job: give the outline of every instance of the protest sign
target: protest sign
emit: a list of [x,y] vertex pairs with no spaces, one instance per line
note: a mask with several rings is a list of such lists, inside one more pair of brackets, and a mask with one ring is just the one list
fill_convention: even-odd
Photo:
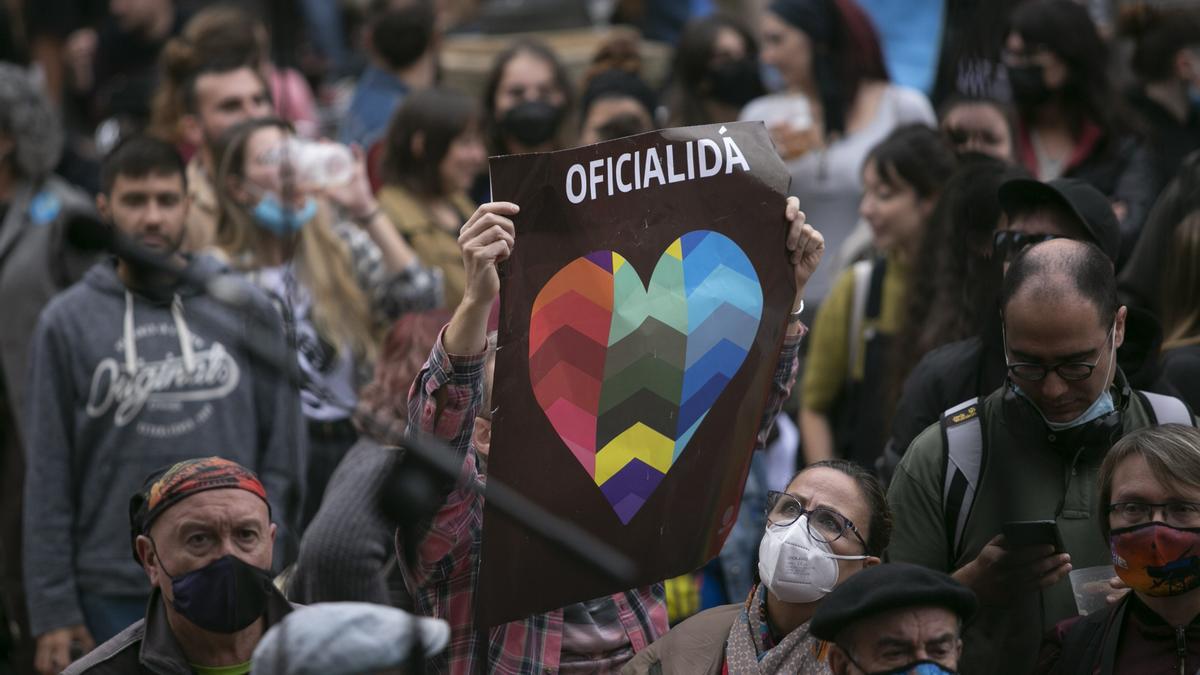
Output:
[[559,152],[492,158],[493,199],[518,203],[514,255],[501,266],[500,329],[493,395],[493,426],[487,473],[543,507],[605,541],[638,562],[639,574],[632,584],[612,579],[485,505],[481,571],[476,601],[481,624],[494,625],[668,578],[695,569],[716,555],[733,525],[795,290],[786,248],[785,198],[789,177],[762,124],[749,122],[665,130]]

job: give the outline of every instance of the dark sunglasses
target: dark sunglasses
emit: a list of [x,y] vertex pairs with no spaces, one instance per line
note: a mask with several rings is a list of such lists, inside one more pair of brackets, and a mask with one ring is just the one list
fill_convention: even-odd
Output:
[[993,257],[1002,261],[1010,261],[1019,253],[1027,247],[1053,239],[1058,238],[1058,235],[1048,234],[1030,234],[1009,230],[999,230],[993,234]]

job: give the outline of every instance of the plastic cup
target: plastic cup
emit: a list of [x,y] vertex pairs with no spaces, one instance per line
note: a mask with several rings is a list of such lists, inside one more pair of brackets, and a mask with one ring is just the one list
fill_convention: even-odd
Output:
[[1077,607],[1078,614],[1082,616],[1104,609],[1107,605],[1107,596],[1114,592],[1109,582],[1116,574],[1113,565],[1104,565],[1073,570],[1069,573],[1069,577]]

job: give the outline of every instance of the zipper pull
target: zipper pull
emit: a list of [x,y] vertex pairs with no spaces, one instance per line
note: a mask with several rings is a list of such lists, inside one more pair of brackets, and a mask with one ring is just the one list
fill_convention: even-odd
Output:
[[1176,649],[1179,660],[1179,675],[1186,675],[1186,659],[1187,655],[1186,632],[1186,627],[1182,625],[1176,627]]

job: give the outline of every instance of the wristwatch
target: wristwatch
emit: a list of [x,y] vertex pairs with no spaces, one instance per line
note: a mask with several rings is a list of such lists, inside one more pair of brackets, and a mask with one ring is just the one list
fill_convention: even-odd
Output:
[[803,313],[805,306],[803,299],[802,298],[799,308],[789,314],[789,324],[794,323],[799,323],[801,320],[801,314]]

